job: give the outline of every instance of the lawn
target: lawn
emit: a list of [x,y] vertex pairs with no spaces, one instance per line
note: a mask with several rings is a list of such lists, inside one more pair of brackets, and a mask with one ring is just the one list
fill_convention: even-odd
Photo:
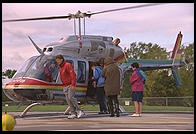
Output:
[[[194,111],[194,107],[187,107],[171,106],[145,106],[145,105],[142,107],[143,111]],[[30,111],[33,112],[64,112],[67,107],[67,105],[38,105],[36,106],[31,108]],[[22,112],[27,106],[28,105],[24,105],[17,109],[17,106],[6,106],[8,107],[2,106],[2,112],[5,112],[5,109],[8,112]],[[80,105],[81,108],[85,111],[99,111],[99,106],[97,105]],[[131,111],[135,111],[134,106],[123,106],[123,107],[127,112]]]

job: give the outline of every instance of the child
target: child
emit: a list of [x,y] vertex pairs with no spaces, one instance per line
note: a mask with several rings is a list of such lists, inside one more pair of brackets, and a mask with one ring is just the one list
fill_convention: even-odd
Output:
[[133,71],[131,77],[130,76],[130,81],[132,92],[132,99],[134,102],[135,109],[136,113],[130,116],[134,117],[138,117],[141,116],[142,106],[143,93],[144,89],[144,85],[146,78],[146,77],[143,71],[139,69],[139,64],[136,62],[135,62],[131,64],[132,70]]

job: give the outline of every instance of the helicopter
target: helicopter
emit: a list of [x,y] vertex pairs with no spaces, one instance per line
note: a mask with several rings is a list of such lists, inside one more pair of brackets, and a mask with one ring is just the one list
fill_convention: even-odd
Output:
[[[65,103],[65,96],[63,92],[63,86],[60,77],[57,64],[55,60],[55,56],[59,54],[63,55],[64,59],[72,64],[76,73],[77,77],[76,86],[76,98],[80,104],[87,103],[93,104],[96,103],[96,99],[94,97],[94,90],[92,84],[92,75],[91,64],[98,61],[101,58],[112,57],[116,63],[119,67],[121,79],[121,90],[126,73],[132,71],[131,66],[130,66],[133,62],[137,62],[140,64],[140,68],[145,71],[151,70],[172,68],[171,69],[174,77],[178,86],[181,85],[179,76],[178,72],[178,68],[185,65],[184,61],[181,57],[182,52],[180,48],[182,37],[181,32],[178,34],[171,58],[170,60],[153,60],[131,59],[126,59],[126,53],[124,53],[123,49],[119,46],[120,40],[119,38],[115,39],[109,36],[105,36],[85,35],[85,18],[89,18],[93,15],[109,12],[139,8],[162,5],[160,4],[145,4],[141,5],[102,11],[91,13],[83,13],[79,11],[74,14],[70,14],[63,16],[42,17],[36,18],[15,19],[9,20],[3,20],[2,23],[8,22],[31,21],[42,20],[61,19],[65,19],[74,20],[74,34],[66,38],[62,38],[58,41],[51,43],[47,45],[42,49],[36,44],[30,36],[28,36],[29,39],[39,53],[41,55],[33,56],[26,60],[19,70],[16,72],[11,81],[6,84],[3,88],[5,95],[10,99],[16,102],[19,102],[19,107],[23,104],[30,102],[32,103],[22,112],[20,116],[23,117],[29,109],[36,105],[58,103]],[[82,36],[81,29],[81,19],[84,19],[84,33]],[[76,19],[78,19],[78,36],[76,33]],[[126,111],[121,107],[121,112]]]

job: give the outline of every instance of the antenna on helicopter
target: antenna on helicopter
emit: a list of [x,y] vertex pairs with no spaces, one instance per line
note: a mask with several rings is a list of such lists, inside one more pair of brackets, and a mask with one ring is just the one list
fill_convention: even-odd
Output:
[[29,35],[28,37],[32,43],[35,47],[38,52],[42,55],[44,55],[44,53],[35,43],[31,38]]

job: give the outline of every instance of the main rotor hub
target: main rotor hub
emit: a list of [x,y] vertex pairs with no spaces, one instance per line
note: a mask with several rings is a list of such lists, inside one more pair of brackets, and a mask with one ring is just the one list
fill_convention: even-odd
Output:
[[76,14],[70,14],[72,13],[67,14],[69,15],[68,19],[70,20],[71,19],[78,18],[82,18],[86,17],[90,18],[91,14],[83,13],[79,10],[78,11]]

